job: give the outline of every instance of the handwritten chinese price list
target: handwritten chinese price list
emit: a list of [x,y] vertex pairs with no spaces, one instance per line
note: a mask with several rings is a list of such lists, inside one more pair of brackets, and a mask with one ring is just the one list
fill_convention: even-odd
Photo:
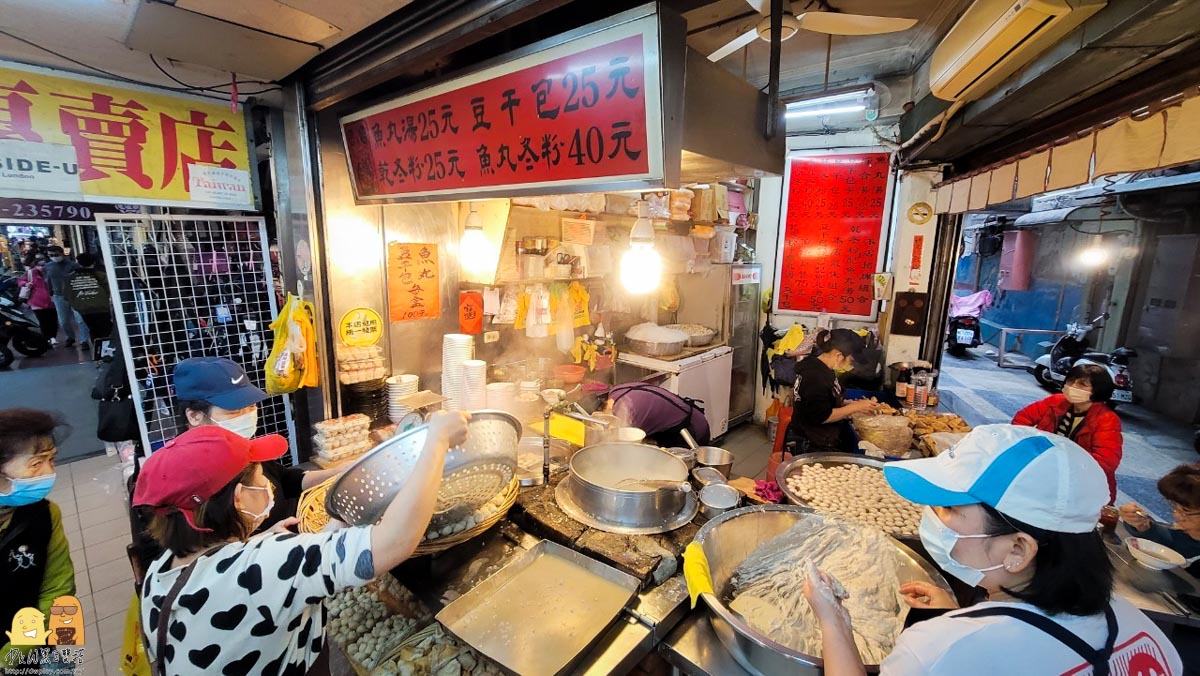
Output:
[[438,249],[437,244],[405,243],[391,242],[388,247],[388,267],[389,315],[392,322],[440,317],[440,284]]
[[648,174],[650,170],[648,148],[642,35],[635,35],[533,66],[342,123],[358,197],[367,198],[468,188]]
[[888,155],[883,153],[797,157],[791,160],[784,242],[779,284],[778,305],[779,310],[861,316],[870,316],[873,302],[872,276],[878,263],[889,169]]

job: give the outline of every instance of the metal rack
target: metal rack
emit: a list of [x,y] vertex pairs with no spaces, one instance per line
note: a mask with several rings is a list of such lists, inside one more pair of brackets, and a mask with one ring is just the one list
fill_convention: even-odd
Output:
[[[116,317],[144,449],[149,454],[186,429],[180,418],[171,375],[178,361],[191,357],[210,356],[227,357],[243,366],[254,385],[265,387],[265,364],[272,345],[271,323],[278,313],[264,218],[252,217],[99,214],[97,219]],[[270,397],[259,405],[258,434],[282,434],[290,440],[291,457],[281,459],[286,465],[298,462],[290,395]]]

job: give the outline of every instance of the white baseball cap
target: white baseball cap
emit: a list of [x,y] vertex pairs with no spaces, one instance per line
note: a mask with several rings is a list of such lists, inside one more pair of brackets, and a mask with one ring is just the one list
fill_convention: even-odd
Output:
[[977,427],[950,449],[935,457],[889,463],[884,469],[885,478],[900,496],[919,504],[943,507],[983,503],[1016,520],[1043,530],[1067,533],[1084,533],[1095,529],[1102,507],[1111,500],[1107,480],[1101,467],[1087,452],[1069,439],[1030,427],[996,424]]

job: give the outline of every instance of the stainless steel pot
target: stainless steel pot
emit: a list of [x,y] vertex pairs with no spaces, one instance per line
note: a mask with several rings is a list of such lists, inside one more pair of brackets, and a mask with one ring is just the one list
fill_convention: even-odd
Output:
[[[700,596],[710,608],[712,626],[720,641],[741,666],[752,674],[800,674],[815,676],[821,673],[821,657],[794,651],[760,633],[745,622],[742,616],[727,607],[724,596],[729,590],[731,577],[741,563],[761,545],[805,519],[821,519],[825,518],[804,507],[773,505],[757,505],[726,512],[711,520],[701,528],[693,540],[701,545],[708,562],[715,594],[704,593]],[[898,556],[899,566],[897,571],[900,584],[915,581],[929,582],[949,592],[949,585],[933,566],[900,542],[892,540]],[[868,665],[868,671],[877,672],[878,666]]]
[[741,492],[732,486],[722,483],[716,483],[706,486],[699,491],[700,513],[706,519],[712,519],[727,511],[734,509],[738,506],[741,500]]
[[728,480],[735,459],[732,453],[722,448],[709,446],[702,446],[695,449],[696,453],[696,463],[697,467],[710,467],[718,471]]
[[568,490],[575,504],[597,520],[623,528],[648,528],[663,524],[686,510],[691,487],[687,482],[688,471],[683,461],[656,447],[648,445],[612,442],[593,445],[580,450],[571,458]]

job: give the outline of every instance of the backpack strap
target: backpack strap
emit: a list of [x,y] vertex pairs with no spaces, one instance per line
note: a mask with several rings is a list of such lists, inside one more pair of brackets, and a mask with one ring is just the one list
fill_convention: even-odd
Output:
[[1026,609],[1009,607],[992,607],[969,611],[955,615],[954,617],[985,617],[1004,616],[1013,618],[1035,627],[1059,641],[1078,654],[1093,667],[1093,676],[1109,676],[1110,670],[1109,661],[1112,655],[1117,635],[1117,623],[1114,611],[1110,606],[1104,610],[1108,633],[1103,649],[1095,650],[1085,641],[1055,621],[1045,616]]

